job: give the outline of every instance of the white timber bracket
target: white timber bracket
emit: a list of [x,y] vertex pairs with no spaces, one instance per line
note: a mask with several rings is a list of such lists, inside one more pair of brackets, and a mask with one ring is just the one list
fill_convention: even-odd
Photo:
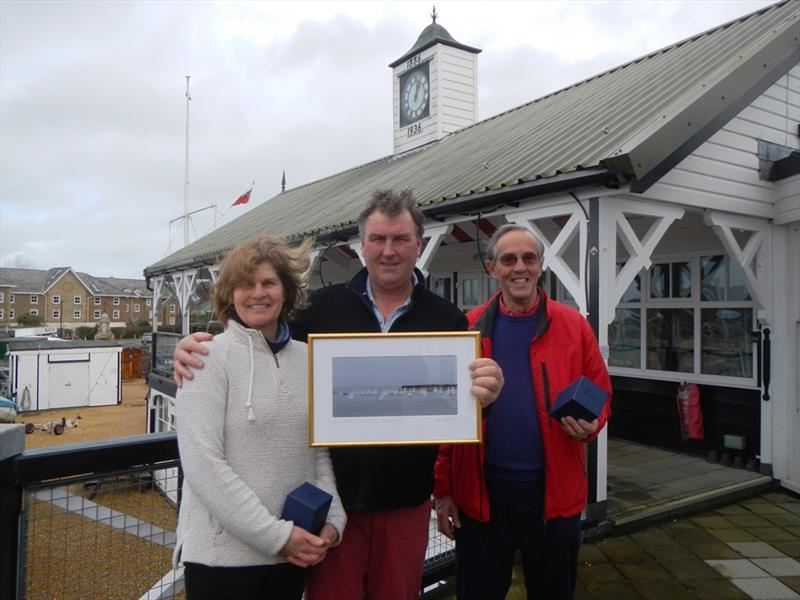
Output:
[[[544,258],[542,269],[551,269],[562,284],[572,296],[576,303],[580,312],[585,316],[587,313],[586,282],[586,261],[580,258],[577,272],[564,260],[564,255],[577,235],[579,242],[578,256],[585,257],[587,249],[587,223],[581,208],[570,199],[569,203],[527,209],[522,211],[506,214],[506,220],[530,229],[543,244]],[[567,221],[551,242],[533,220],[567,215]]]
[[[745,216],[709,211],[704,215],[704,219],[720,239],[727,253],[741,273],[750,294],[757,305],[757,317],[762,326],[770,324],[772,320],[771,307],[769,300],[771,292],[771,271],[772,267],[769,223],[765,220]],[[743,248],[733,233],[737,230],[749,233],[749,237]]]
[[348,242],[347,246],[348,245],[352,251],[356,254],[362,265],[366,265],[362,250],[360,238],[356,238],[354,241]]
[[[613,289],[601,294],[600,323],[607,325],[614,321],[616,306],[631,283],[643,269],[648,269],[652,264],[651,257],[656,247],[674,221],[684,217],[684,209],[672,206],[658,205],[632,200],[610,198],[601,202],[600,243],[600,281],[614,281]],[[629,216],[642,216],[654,218],[649,228],[641,238],[634,231],[628,219]],[[626,248],[628,258],[617,273],[617,240]]]
[[322,249],[317,248],[310,251],[308,256],[309,260],[309,264],[307,269],[304,273],[304,278],[309,281],[322,253]]
[[218,264],[208,266],[208,270],[212,281],[212,285],[215,285],[219,275],[220,265]]
[[151,279],[153,287],[153,294],[152,303],[153,307],[152,330],[153,332],[157,331],[158,313],[160,306],[162,289],[164,289],[165,280],[164,276],[157,276]]
[[196,279],[197,269],[191,269],[172,274],[171,275],[175,288],[176,297],[180,306],[182,318],[182,333],[186,336],[189,332],[189,301],[195,287]]
[[436,224],[436,225],[425,227],[423,235],[423,240],[428,239],[416,263],[416,267],[422,272],[426,280],[430,272],[428,268],[446,235],[452,231],[452,224]]

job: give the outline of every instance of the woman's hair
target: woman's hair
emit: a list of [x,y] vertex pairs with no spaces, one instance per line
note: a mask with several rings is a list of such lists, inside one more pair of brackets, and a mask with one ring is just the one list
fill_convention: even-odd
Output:
[[225,326],[234,313],[233,300],[234,289],[250,283],[258,267],[264,263],[268,263],[276,270],[284,289],[285,298],[280,318],[287,321],[293,313],[306,305],[308,285],[304,275],[310,264],[308,256],[314,241],[306,238],[298,247],[291,247],[280,239],[269,236],[261,236],[242,244],[230,252],[221,263],[218,277],[214,287],[212,299],[214,311]]

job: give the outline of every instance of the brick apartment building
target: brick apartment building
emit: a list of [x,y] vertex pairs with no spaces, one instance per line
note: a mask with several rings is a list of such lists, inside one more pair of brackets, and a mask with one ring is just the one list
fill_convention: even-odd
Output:
[[[47,325],[72,329],[81,326],[93,326],[99,322],[103,313],[108,314],[112,327],[153,321],[153,305],[152,292],[146,288],[145,280],[95,276],[75,271],[70,267],[60,267],[46,270],[10,268],[0,268],[0,325],[15,325],[17,316],[27,313],[41,316]],[[175,325],[180,314],[175,298],[171,298],[161,304],[158,317],[158,324]]]

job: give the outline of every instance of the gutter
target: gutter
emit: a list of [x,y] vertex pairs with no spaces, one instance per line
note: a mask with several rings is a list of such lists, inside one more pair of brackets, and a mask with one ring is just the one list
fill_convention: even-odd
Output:
[[[618,189],[629,182],[629,175],[615,169],[596,168],[582,170],[503,187],[436,202],[418,207],[427,218],[434,220],[442,220],[446,215],[469,212],[505,205],[517,205],[521,201],[535,197],[574,189],[581,186],[601,185],[613,189]],[[358,232],[358,224],[354,224],[320,233],[315,236],[317,246],[324,247],[328,245],[345,242]],[[191,268],[205,267],[214,263],[213,259],[205,259],[179,264],[149,272],[145,271],[146,285],[148,290],[153,291],[150,285],[151,277]],[[304,237],[300,234],[286,239]]]

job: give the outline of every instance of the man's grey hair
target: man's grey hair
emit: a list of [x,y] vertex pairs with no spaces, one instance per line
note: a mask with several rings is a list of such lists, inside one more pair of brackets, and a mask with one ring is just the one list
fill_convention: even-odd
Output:
[[511,223],[503,225],[497,229],[491,237],[488,243],[487,253],[488,259],[493,262],[496,260],[496,249],[498,241],[505,234],[512,231],[521,231],[530,235],[535,242],[537,246],[540,259],[543,259],[544,251],[543,245],[537,236],[528,228],[522,225]]
[[399,217],[405,210],[409,212],[413,220],[418,238],[422,240],[424,232],[423,222],[425,217],[418,208],[417,203],[410,188],[397,192],[389,189],[375,191],[366,207],[359,216],[358,221],[359,235],[363,239],[365,232],[365,223],[369,216],[375,212],[379,212],[389,217]]

